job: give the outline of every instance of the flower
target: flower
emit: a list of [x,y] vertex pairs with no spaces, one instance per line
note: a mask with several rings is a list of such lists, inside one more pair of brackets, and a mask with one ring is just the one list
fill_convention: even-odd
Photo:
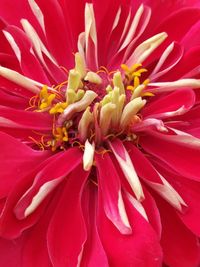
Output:
[[1,25],[0,78],[0,144],[1,148],[0,163],[0,237],[0,246],[1,250],[0,263],[1,267],[27,267],[38,266],[69,267],[78,266],[89,267],[100,266],[121,267],[142,266],[197,267],[200,263],[200,248],[198,238],[200,234],[199,218],[200,214],[200,118],[199,40],[200,12],[198,1],[134,1],[93,1],[89,3],[84,1],[52,0],[19,0],[15,7],[12,1],[0,0]]

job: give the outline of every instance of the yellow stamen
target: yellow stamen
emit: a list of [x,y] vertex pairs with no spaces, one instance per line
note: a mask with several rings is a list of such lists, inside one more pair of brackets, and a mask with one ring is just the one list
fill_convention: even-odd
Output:
[[154,94],[150,92],[145,92],[141,94],[142,97],[146,97],[145,96],[149,97],[154,96]]
[[54,107],[52,107],[49,112],[51,114],[63,113],[65,109],[68,105],[68,103],[66,102],[61,102],[57,103]]
[[48,90],[46,85],[45,84],[40,92],[39,96],[40,98],[39,105],[39,109],[41,110],[45,110],[51,106],[54,99],[55,99],[56,95],[51,93],[48,93]]

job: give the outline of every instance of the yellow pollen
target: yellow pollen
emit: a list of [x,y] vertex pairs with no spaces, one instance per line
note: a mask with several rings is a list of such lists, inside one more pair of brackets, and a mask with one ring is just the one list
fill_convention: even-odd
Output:
[[39,96],[40,98],[39,105],[39,109],[42,110],[49,108],[52,104],[52,101],[55,99],[56,95],[51,93],[49,95],[48,90],[46,85],[44,85],[41,91]]
[[63,113],[65,109],[68,105],[68,103],[66,102],[60,102],[58,103],[50,109],[49,113],[52,114]]
[[61,148],[62,146],[60,145],[64,142],[67,142],[68,140],[68,133],[66,127],[57,127],[53,129],[53,135],[54,139],[50,141],[49,140],[49,145],[51,145],[52,149],[52,151],[54,151],[59,147]]

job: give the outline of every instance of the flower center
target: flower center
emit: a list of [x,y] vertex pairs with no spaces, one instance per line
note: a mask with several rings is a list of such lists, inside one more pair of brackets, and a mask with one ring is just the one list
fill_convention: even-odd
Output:
[[140,111],[146,103],[145,97],[154,96],[145,90],[150,80],[144,78],[144,74],[147,73],[147,69],[143,68],[141,64],[135,64],[129,68],[127,65],[123,64],[121,66],[122,71],[107,72],[107,68],[101,67],[97,73],[86,70],[84,59],[77,52],[75,55],[75,68],[69,71],[68,80],[52,88],[48,88],[45,84],[38,96],[34,97],[35,111],[40,112],[46,112],[53,116],[52,135],[46,142],[46,146],[50,146],[53,151],[64,148],[75,143],[84,144],[88,140],[97,147],[101,145],[106,139],[121,135],[124,138],[135,139],[136,137],[130,128],[141,121],[140,116]]

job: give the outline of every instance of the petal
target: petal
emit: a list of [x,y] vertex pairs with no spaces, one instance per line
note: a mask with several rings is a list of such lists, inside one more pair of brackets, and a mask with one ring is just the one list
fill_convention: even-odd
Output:
[[8,240],[1,238],[0,239],[0,252],[1,250],[0,259],[0,266],[5,267],[7,266],[12,267],[21,267],[21,257],[23,245],[23,240],[22,238],[15,240]]
[[72,64],[73,62],[73,58],[70,41],[70,36],[66,26],[65,18],[62,10],[60,4],[57,2],[59,1],[49,0],[48,3],[44,0],[37,0],[34,2],[36,2],[44,16],[45,32],[45,33],[50,51],[58,62],[58,64],[69,68]]
[[33,213],[41,203],[51,192],[55,190],[55,189],[69,174],[71,172],[81,163],[82,159],[82,154],[78,148],[71,148],[62,153],[57,154],[51,162],[38,172],[35,178],[31,187],[25,192],[16,205],[14,210],[15,214],[18,219],[23,219]]
[[22,71],[24,75],[30,78],[38,81],[44,84],[50,85],[47,77],[40,63],[36,57],[35,56],[33,52],[31,54],[32,48],[32,46],[29,39],[27,37],[23,31],[14,26],[9,26],[4,30],[4,34],[11,46],[15,53],[21,67]]
[[47,237],[48,247],[49,252],[52,263],[55,267],[76,267],[78,263],[81,258],[83,247],[86,240],[86,230],[81,204],[82,191],[88,176],[88,172],[83,171],[81,164],[79,167],[72,172],[70,176],[69,176],[57,207],[49,225]]
[[196,235],[200,236],[200,228],[199,221],[196,219],[200,217],[200,184],[199,182],[190,180],[186,178],[182,177],[174,172],[167,166],[162,163],[157,161],[158,162],[153,162],[156,167],[162,174],[170,183],[180,194],[186,203],[188,205],[182,213],[178,212],[177,213],[178,215],[186,226]]
[[16,109],[3,106],[0,106],[0,126],[3,127],[14,128],[23,129],[27,129],[43,131],[51,131],[52,125],[52,118],[48,113],[19,110]]
[[140,139],[140,143],[144,150],[160,159],[168,165],[173,169],[183,176],[195,180],[200,181],[200,140],[191,136],[169,135],[161,134],[157,132],[148,132],[148,136],[142,136]]
[[[184,8],[176,11],[169,16],[156,28],[156,32],[159,32],[164,31],[168,33],[168,40],[169,42],[176,41],[180,41],[190,29],[200,18],[200,9],[196,8],[188,7],[189,8]],[[180,24],[179,30],[177,31],[174,30],[174,25],[177,25],[177,23]],[[179,23],[182,19],[184,22],[185,23]],[[190,17],[191,19],[189,20],[186,18]]]
[[45,152],[37,151],[32,149],[20,142],[16,139],[4,133],[0,132],[0,145],[1,149],[0,158],[0,171],[1,169],[0,178],[0,198],[5,197],[19,179],[27,174],[34,168],[49,156],[49,152]]
[[[22,176],[18,183],[16,183],[9,195],[6,202],[4,209],[1,215],[0,222],[0,229],[1,235],[10,238],[16,237],[20,235],[22,231],[23,231],[36,223],[43,213],[52,196],[59,184],[77,165],[81,163],[82,154],[79,150],[74,148],[66,151],[65,153],[60,152],[49,158],[41,163],[37,168],[33,169],[29,168],[30,169],[28,175]],[[56,179],[56,183],[52,185],[51,180],[53,183]],[[44,187],[48,184],[51,187]],[[71,154],[72,150],[75,153]],[[61,166],[58,169],[57,166]]]
[[84,250],[82,256],[80,264],[81,266],[94,267],[94,266],[109,267],[107,256],[101,242],[97,229],[96,219],[97,213],[96,215],[97,209],[97,189],[95,184],[91,182],[86,185],[87,186],[84,191],[82,202],[83,211],[87,229],[87,240],[84,246]]
[[171,267],[195,267],[199,266],[200,260],[200,247],[198,239],[188,230],[180,220],[173,209],[165,202],[159,198],[155,198],[161,215],[162,231],[161,245],[162,245],[164,256],[164,262]]
[[61,185],[60,187],[56,192],[52,198],[47,208],[37,224],[34,226],[28,231],[24,232],[25,237],[25,241],[23,245],[23,252],[21,261],[22,261],[21,265],[19,266],[26,267],[32,267],[39,266],[48,267],[52,267],[52,263],[51,263],[47,247],[47,237],[46,239],[49,223],[56,209],[60,196],[62,193],[63,188]]
[[[95,158],[97,166],[98,172],[99,192],[102,196],[103,205],[104,209],[106,215],[110,220],[122,234],[130,234],[132,231],[128,219],[122,198],[121,191],[120,179],[111,158],[107,152],[103,157],[97,154]],[[107,165],[107,168],[103,167]]]
[[157,99],[151,103],[151,102],[143,109],[142,113],[145,118],[151,118],[151,117],[160,119],[167,118],[173,116],[180,115],[187,112],[195,103],[195,94],[193,90],[189,89],[181,89],[176,91],[175,91],[165,96],[163,96]]
[[110,266],[121,267],[138,266],[143,267],[147,266],[152,267],[160,267],[162,262],[162,254],[157,235],[156,234],[149,223],[146,220],[134,207],[127,198],[124,197],[124,201],[127,212],[130,219],[131,225],[134,232],[130,235],[122,235],[113,225],[108,219],[105,215],[102,205],[101,198],[99,199],[98,220],[98,224],[99,234],[103,245],[105,250],[108,257]]
[[118,162],[120,167],[126,178],[138,200],[141,201],[144,197],[141,184],[134,167],[129,155],[127,151],[122,142],[118,139],[115,140],[109,143],[109,145],[111,148]]

